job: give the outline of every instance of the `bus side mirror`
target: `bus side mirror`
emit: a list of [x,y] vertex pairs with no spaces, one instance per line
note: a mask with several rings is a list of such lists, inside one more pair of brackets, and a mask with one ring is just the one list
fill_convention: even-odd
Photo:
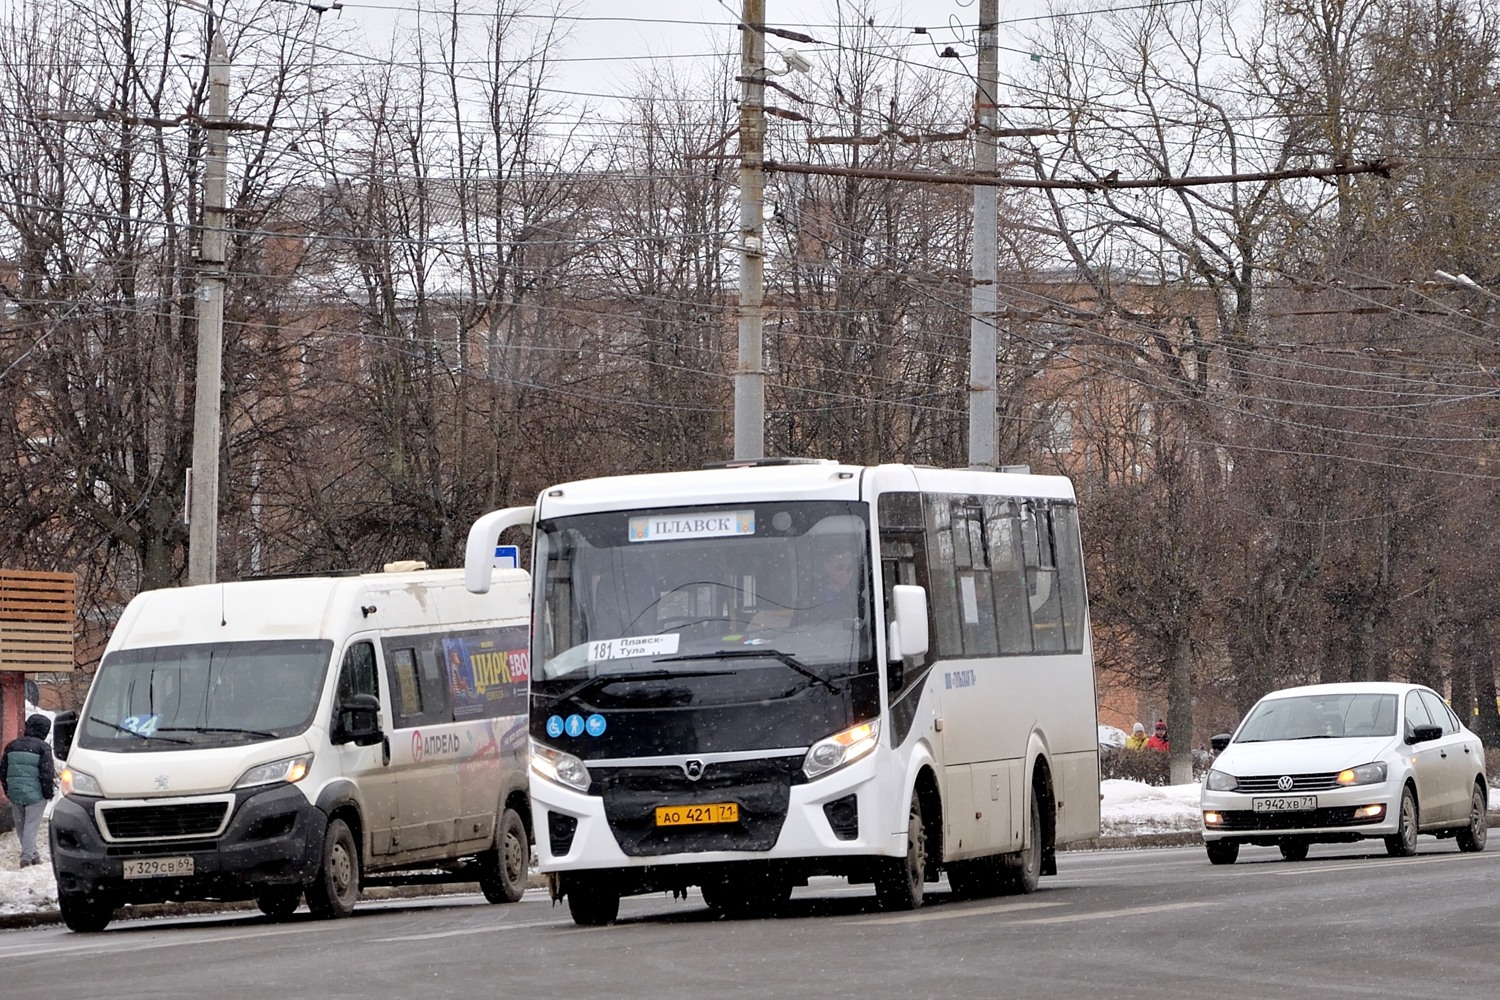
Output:
[[366,692],[347,696],[338,706],[336,732],[330,737],[333,744],[354,743],[359,746],[369,746],[381,742],[383,735],[380,726],[379,713],[380,705],[377,697]]
[[78,713],[72,710],[57,712],[53,721],[52,738],[53,751],[56,757],[65,760],[68,756],[75,737],[78,719]]
[[929,632],[926,595],[923,587],[908,585],[896,585],[892,587],[891,618],[888,628],[888,659],[892,661],[923,656],[929,649]]

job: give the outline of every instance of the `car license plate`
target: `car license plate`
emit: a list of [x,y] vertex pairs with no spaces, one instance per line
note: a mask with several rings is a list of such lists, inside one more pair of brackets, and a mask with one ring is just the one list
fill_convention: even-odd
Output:
[[739,818],[737,802],[684,805],[675,805],[656,807],[655,816],[657,826],[671,826],[738,822]]
[[1317,806],[1317,797],[1311,795],[1301,796],[1271,797],[1253,798],[1252,803],[1253,812],[1259,813],[1315,810]]
[[123,877],[127,879],[140,878],[190,876],[194,874],[194,859],[190,856],[176,856],[156,858],[130,859],[123,861]]

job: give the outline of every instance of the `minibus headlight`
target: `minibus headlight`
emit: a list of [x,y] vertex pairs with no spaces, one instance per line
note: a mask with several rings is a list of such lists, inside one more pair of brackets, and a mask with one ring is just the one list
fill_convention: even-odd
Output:
[[305,777],[310,770],[314,754],[310,753],[255,766],[247,770],[235,784],[234,788],[242,788],[280,783],[295,783]]
[[94,777],[71,767],[65,767],[59,776],[64,793],[88,796],[103,796],[102,789]]
[[592,779],[584,762],[575,756],[534,741],[531,745],[530,764],[532,772],[550,781],[580,791],[587,791]]
[[819,741],[808,750],[803,767],[804,775],[810,779],[816,778],[842,767],[869,754],[878,745],[879,731],[879,720],[873,720],[850,728]]

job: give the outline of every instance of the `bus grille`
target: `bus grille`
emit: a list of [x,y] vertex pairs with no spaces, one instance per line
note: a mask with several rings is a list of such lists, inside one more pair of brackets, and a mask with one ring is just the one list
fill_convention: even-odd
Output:
[[[716,851],[767,851],[775,844],[786,818],[792,781],[802,764],[800,755],[778,758],[710,763],[698,781],[689,780],[679,766],[589,768],[596,787],[590,790],[602,795],[607,821],[623,852],[631,857]],[[735,801],[740,809],[738,823],[656,827],[654,814],[657,806],[703,804]]]

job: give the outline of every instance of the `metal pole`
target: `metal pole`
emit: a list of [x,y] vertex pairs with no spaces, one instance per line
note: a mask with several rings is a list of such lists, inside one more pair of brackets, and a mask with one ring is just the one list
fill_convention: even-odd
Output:
[[[996,416],[997,318],[997,192],[993,186],[979,185],[974,188],[969,399],[969,463],[972,468],[993,469],[998,465]],[[997,167],[997,117],[996,98],[998,69],[997,46],[998,0],[980,0],[978,83],[975,100],[975,122],[974,170],[977,176],[993,176]]]
[[764,0],[744,0],[742,11],[742,93],[739,122],[740,158],[740,285],[738,359],[734,385],[734,459],[757,459],[764,456],[765,420],[763,345],[763,170],[765,117],[763,76],[765,59],[764,25],[765,19]]
[[190,503],[188,583],[195,584],[213,583],[216,578],[223,322],[225,275],[225,235],[224,231],[227,131],[219,126],[227,117],[230,69],[222,36],[215,34],[210,61],[209,121],[204,179],[204,218],[199,261],[197,370],[194,415],[193,464]]

